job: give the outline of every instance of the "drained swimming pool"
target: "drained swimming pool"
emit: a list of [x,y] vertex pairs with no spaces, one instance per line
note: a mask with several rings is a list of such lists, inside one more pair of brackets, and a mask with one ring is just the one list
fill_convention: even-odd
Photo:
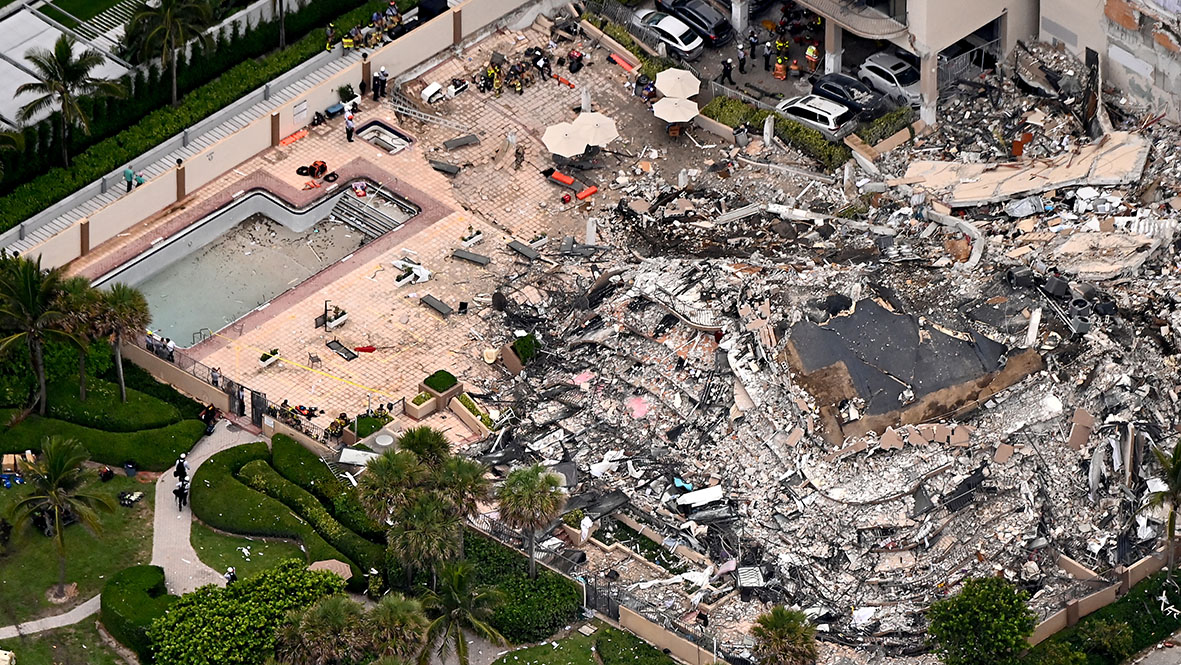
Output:
[[295,212],[261,190],[244,196],[94,281],[99,286],[119,281],[138,287],[147,298],[152,316],[151,329],[182,347],[189,347],[211,332],[216,332],[339,261],[344,260],[369,239],[395,230],[419,212],[419,207],[390,193],[371,191],[365,198],[357,198],[348,186],[307,208]]

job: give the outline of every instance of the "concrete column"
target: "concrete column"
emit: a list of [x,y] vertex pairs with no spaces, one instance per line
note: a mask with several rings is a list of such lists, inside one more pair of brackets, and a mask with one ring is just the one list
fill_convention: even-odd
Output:
[[843,29],[835,21],[825,20],[825,40],[824,47],[825,53],[824,74],[839,73],[842,67],[843,45]]
[[928,52],[921,55],[920,68],[920,87],[921,95],[920,118],[931,127],[937,123],[938,78],[937,52]]
[[736,33],[736,39],[742,40],[749,28],[749,0],[731,0],[731,6],[732,12],[731,21]]
[[1066,607],[1067,617],[1067,625],[1068,627],[1076,625],[1080,618],[1080,609],[1078,605],[1078,600],[1072,599],[1067,601]]
[[280,132],[280,115],[277,111],[271,113],[271,147],[277,147],[280,143],[281,139]]
[[90,236],[89,219],[83,219],[80,223],[80,256],[86,256],[90,250]]
[[178,165],[176,172],[176,199],[178,202],[184,199],[186,195],[185,176],[185,167],[182,165]]
[[367,57],[362,62],[362,69],[361,78],[370,94],[372,94],[372,89],[368,86],[372,86],[373,81],[372,78],[372,62]]
[[462,41],[463,30],[462,27],[462,7],[452,9],[453,15],[453,44],[458,46]]
[[1118,592],[1121,596],[1127,593],[1131,587],[1131,577],[1130,573],[1126,567],[1122,565],[1119,565],[1114,568],[1114,572],[1120,584],[1120,588]]

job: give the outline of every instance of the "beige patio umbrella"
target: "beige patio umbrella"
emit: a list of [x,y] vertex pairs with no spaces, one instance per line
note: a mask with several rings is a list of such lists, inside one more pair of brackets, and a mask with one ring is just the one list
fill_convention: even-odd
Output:
[[614,120],[598,112],[582,112],[571,124],[577,134],[581,139],[585,139],[589,145],[600,146],[606,145],[620,136]]
[[656,90],[669,97],[686,99],[700,93],[700,81],[690,72],[686,70],[673,68],[658,72],[655,82]]
[[353,576],[351,567],[346,563],[336,559],[323,560],[312,563],[308,567],[309,570],[326,570],[340,575],[343,579],[348,580]]
[[543,143],[552,154],[564,157],[573,157],[581,154],[586,151],[588,144],[577,132],[571,123],[565,122],[548,127],[542,137]]
[[688,122],[698,115],[699,110],[697,103],[687,99],[670,97],[665,97],[653,104],[653,112],[656,117],[672,123]]

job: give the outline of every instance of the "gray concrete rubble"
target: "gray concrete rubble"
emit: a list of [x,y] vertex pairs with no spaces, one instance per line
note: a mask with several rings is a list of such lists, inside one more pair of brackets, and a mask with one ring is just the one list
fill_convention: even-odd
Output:
[[[559,212],[592,218],[590,236],[533,247],[546,261],[493,263],[504,284],[487,315],[494,349],[527,330],[538,337],[543,351],[520,374],[486,385],[478,396],[500,418],[510,406],[517,419],[511,428],[467,449],[502,471],[527,460],[565,468],[572,505],[591,517],[604,548],[559,531],[547,550],[586,553],[570,570],[666,618],[686,635],[707,636],[729,655],[750,656],[750,622],[778,602],[805,610],[829,645],[821,662],[926,662],[924,609],[972,576],[1003,576],[1029,592],[1041,618],[1114,579],[1113,568],[1133,563],[1160,546],[1163,514],[1138,510],[1160,474],[1150,448],[1170,445],[1177,428],[1181,302],[1177,225],[1181,217],[1181,129],[1166,121],[1105,107],[1089,116],[1083,64],[1042,44],[1027,44],[996,71],[945,91],[940,125],[878,158],[871,173],[858,164],[819,180],[805,157],[755,139],[740,149],[698,132],[673,153],[631,142],[627,158],[609,159],[595,198]],[[609,545],[644,537],[643,562]]]

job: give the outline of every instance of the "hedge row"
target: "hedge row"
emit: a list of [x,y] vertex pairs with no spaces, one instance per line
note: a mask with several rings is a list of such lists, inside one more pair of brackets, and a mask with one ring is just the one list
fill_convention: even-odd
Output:
[[166,611],[179,597],[167,594],[164,571],[161,567],[152,565],[140,565],[127,568],[117,573],[104,585],[101,595],[101,620],[108,631],[120,642],[135,651],[142,663],[152,662],[151,641],[148,636],[148,631],[153,621],[164,615]]
[[[333,559],[349,562],[348,558],[331,546],[311,527],[299,519],[282,503],[248,487],[235,477],[235,473],[250,462],[269,459],[269,451],[265,443],[257,442],[227,449],[214,455],[198,467],[192,479],[191,502],[193,513],[208,526],[234,534],[296,539],[302,543],[310,561]],[[354,575],[360,570],[353,564]]]
[[[841,166],[852,157],[851,150],[842,143],[834,143],[827,140],[819,131],[776,115],[774,126],[776,135],[787,144],[797,149],[816,160],[827,170],[833,170]],[[740,100],[723,96],[717,96],[701,109],[701,114],[728,126],[735,127],[746,123],[760,129],[767,116],[772,115],[772,111],[757,108]]]
[[[58,435],[75,439],[86,447],[93,461],[119,467],[130,461],[142,470],[159,471],[167,470],[181,453],[189,451],[204,434],[205,424],[196,420],[184,420],[165,427],[134,432],[108,432],[55,419],[31,415],[15,426],[0,431],[0,453],[17,453],[26,450],[38,451],[45,436]],[[6,427],[14,411],[5,411],[0,417],[0,422]]]
[[493,613],[491,624],[512,643],[518,644],[536,642],[547,638],[576,619],[582,605],[582,589],[574,582],[545,568],[539,568],[536,579],[528,579],[527,557],[474,531],[466,530],[465,535],[465,556],[480,573],[481,582],[494,585],[505,594],[505,602]]
[[[384,564],[385,547],[369,541],[343,526],[314,496],[278,474],[266,460],[256,460],[245,464],[236,474],[247,486],[280,502],[309,524],[329,543],[366,571],[372,569],[381,570]],[[353,571],[356,578],[358,571]]]
[[[117,134],[97,143],[75,157],[70,168],[54,168],[18,187],[0,199],[0,232],[9,229],[108,173],[118,169],[167,139],[231,104],[238,99],[321,52],[324,47],[323,32],[314,31],[284,49],[261,58],[243,60],[211,82],[191,92],[175,107],[159,108]],[[366,22],[371,13],[388,5],[380,0],[371,0],[363,6],[335,19],[338,26],[348,26]]]
[[864,142],[871,146],[893,135],[911,125],[915,119],[915,110],[908,105],[904,105],[870,122],[863,124],[855,132]]
[[67,380],[56,382],[48,386],[48,413],[50,417],[76,424],[112,432],[131,432],[168,426],[182,420],[177,407],[133,389],[127,389],[127,402],[121,401],[118,385],[95,377],[87,381],[87,401],[80,401],[77,377]]
[[341,481],[317,455],[290,437],[277,433],[272,439],[272,465],[281,476],[315,496],[342,525],[368,539],[380,543],[385,543],[385,530],[368,517],[353,488]]

